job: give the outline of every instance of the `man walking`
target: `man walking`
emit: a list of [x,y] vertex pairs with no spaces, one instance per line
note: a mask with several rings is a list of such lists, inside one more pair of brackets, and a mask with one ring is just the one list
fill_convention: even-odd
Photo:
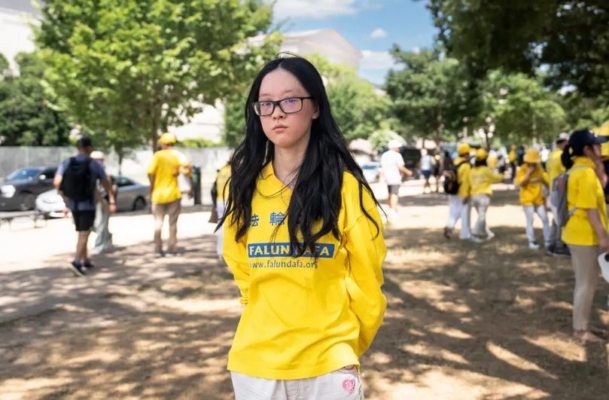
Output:
[[[177,223],[181,208],[182,195],[178,183],[178,176],[182,173],[192,180],[190,164],[173,149],[177,140],[174,134],[164,133],[159,139],[160,150],[155,153],[147,171],[149,177],[151,194],[152,210],[155,222],[154,243],[154,250],[156,258],[165,257],[161,235],[165,217],[167,215],[169,222],[169,233],[168,256],[177,256]],[[192,197],[192,188],[188,196]],[[191,182],[190,188],[194,187]]]
[[387,203],[389,208],[388,217],[390,219],[397,217],[397,209],[399,193],[399,190],[402,183],[402,175],[411,176],[412,172],[405,167],[404,160],[400,152],[401,143],[396,140],[390,140],[388,144],[388,149],[381,157],[380,163],[388,190],[388,194]]
[[75,226],[78,236],[75,257],[70,265],[71,269],[76,276],[82,276],[86,274],[85,269],[90,269],[94,267],[89,259],[87,248],[89,235],[95,221],[96,199],[96,182],[99,181],[102,187],[107,191],[109,200],[109,212],[113,213],[116,211],[115,200],[111,184],[102,167],[90,158],[92,151],[92,140],[87,137],[82,137],[75,143],[79,154],[62,162],[55,174],[54,185],[66,203],[64,214],[72,213]]
[[454,160],[455,178],[458,184],[458,191],[454,194],[449,194],[448,198],[449,206],[449,219],[444,230],[444,237],[451,239],[453,231],[458,220],[461,219],[461,230],[459,236],[460,240],[472,240],[470,226],[471,204],[470,200],[471,194],[471,182],[470,175],[471,167],[470,160],[471,147],[466,143],[460,143],[457,150],[459,156]]

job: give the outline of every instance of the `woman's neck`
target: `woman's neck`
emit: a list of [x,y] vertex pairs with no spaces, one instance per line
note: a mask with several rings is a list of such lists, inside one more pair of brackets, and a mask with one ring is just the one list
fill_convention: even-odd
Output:
[[298,172],[303,161],[306,149],[284,149],[275,147],[274,153],[273,166],[275,176],[287,186],[291,188],[294,188],[298,176]]

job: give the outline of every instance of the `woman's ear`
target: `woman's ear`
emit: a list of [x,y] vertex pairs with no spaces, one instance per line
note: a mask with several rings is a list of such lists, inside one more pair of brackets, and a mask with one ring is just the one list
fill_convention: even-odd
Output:
[[313,104],[314,108],[314,112],[312,118],[313,119],[317,119],[319,116],[319,107],[317,102],[314,102]]

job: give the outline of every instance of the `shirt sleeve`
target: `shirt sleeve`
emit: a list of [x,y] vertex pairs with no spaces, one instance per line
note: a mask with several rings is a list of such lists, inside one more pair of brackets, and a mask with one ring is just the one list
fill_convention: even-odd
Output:
[[64,160],[58,167],[56,174],[57,175],[63,176],[67,167],[67,166],[69,162],[69,158],[68,160]]
[[[353,225],[347,228],[344,234],[345,246],[348,253],[349,269],[346,279],[347,290],[350,298],[350,306],[360,322],[359,342],[357,352],[358,356],[364,354],[370,346],[383,321],[387,304],[386,298],[381,289],[384,281],[382,270],[382,265],[386,255],[386,248],[383,236],[380,215],[372,198],[366,189],[361,189],[365,191],[364,198],[364,206],[378,225],[378,229],[363,212],[358,217]],[[353,196],[358,200],[353,202],[352,207],[360,207],[359,196]]]
[[224,230],[223,251],[224,258],[230,270],[234,276],[235,281],[239,289],[241,296],[240,301],[242,305],[247,305],[249,301],[250,271],[245,237],[235,241],[236,225],[231,223],[231,218],[229,215],[225,222]]
[[147,172],[148,175],[155,175],[158,167],[158,158],[157,154],[154,154],[152,159],[148,167]]
[[597,192],[599,182],[595,172],[591,168],[586,168],[577,175],[577,179],[569,179],[568,185],[576,184],[577,195],[574,206],[579,209],[598,209],[597,198],[594,194]]
[[504,178],[503,174],[498,173],[494,173],[489,167],[487,170],[487,176],[489,180],[493,183],[499,183],[503,181],[505,179]]

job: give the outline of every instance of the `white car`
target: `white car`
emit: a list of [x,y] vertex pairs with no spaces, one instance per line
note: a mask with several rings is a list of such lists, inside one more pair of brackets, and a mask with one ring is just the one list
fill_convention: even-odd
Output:
[[369,182],[372,183],[378,182],[380,179],[380,163],[376,162],[366,162],[361,165],[365,179]]
[[[122,211],[141,210],[146,208],[149,203],[149,186],[141,184],[129,178],[121,176],[114,176],[114,182],[118,188],[117,201],[117,211]],[[42,214],[47,218],[59,218],[63,216],[64,202],[61,196],[54,189],[39,195],[36,199],[36,210]]]

